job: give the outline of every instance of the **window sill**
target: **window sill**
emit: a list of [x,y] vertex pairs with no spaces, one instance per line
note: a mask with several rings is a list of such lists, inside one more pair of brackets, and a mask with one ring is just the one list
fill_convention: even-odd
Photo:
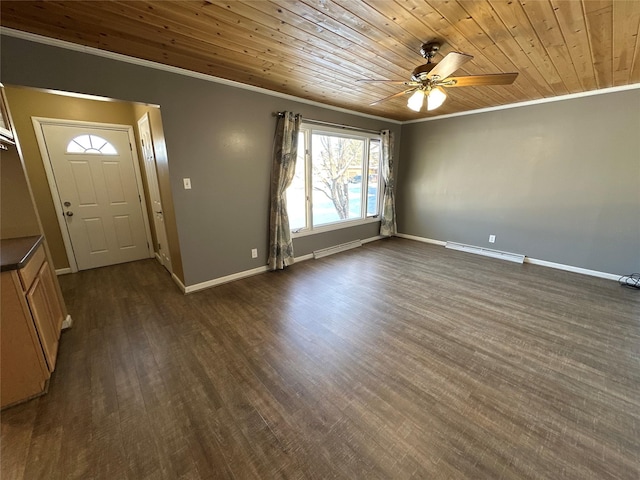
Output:
[[297,233],[291,232],[291,238],[293,239],[337,230],[352,227],[373,223],[381,221],[379,215],[375,217],[369,217],[365,219],[360,219],[344,222],[338,222],[317,227],[311,230],[303,230]]

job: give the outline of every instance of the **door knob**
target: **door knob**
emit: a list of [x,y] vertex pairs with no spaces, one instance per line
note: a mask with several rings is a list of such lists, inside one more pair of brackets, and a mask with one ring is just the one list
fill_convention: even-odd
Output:
[[68,211],[64,213],[66,214],[65,215],[69,217],[73,216],[73,212],[69,211]]
[[65,201],[64,204],[64,206],[68,207],[71,206],[71,203],[67,201]]

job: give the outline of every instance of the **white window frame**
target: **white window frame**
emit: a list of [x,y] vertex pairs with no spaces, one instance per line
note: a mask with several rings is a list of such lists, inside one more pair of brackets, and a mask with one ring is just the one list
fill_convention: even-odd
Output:
[[[113,145],[105,139],[97,135],[91,134],[82,134],[71,139],[66,148],[66,154],[71,155],[86,155],[84,154],[93,155],[112,156],[116,156],[119,154]],[[91,144],[91,148],[87,148],[81,144],[78,139],[82,137],[88,137]],[[94,147],[91,138],[91,136],[104,142],[99,149]],[[83,151],[70,151],[70,146],[74,143],[85,150]],[[105,152],[101,151],[108,145],[113,152]]]
[[[384,184],[380,171],[378,175],[377,214],[367,216],[367,199],[369,183],[368,175],[370,155],[370,144],[372,140],[379,142],[380,154],[382,149],[382,139],[379,133],[364,132],[356,129],[328,127],[302,122],[300,129],[304,136],[304,145],[298,145],[298,149],[304,150],[305,173],[305,206],[307,226],[291,230],[291,237],[295,238],[367,224],[380,221]],[[325,134],[347,138],[362,139],[366,140],[363,155],[361,218],[342,220],[318,226],[313,226],[312,183],[312,136],[314,134]]]

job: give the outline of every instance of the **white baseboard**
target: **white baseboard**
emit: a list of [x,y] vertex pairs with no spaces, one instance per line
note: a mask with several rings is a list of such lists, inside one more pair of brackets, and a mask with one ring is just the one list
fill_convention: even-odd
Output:
[[529,257],[525,257],[524,262],[529,264],[538,265],[585,275],[617,281],[622,275],[614,274],[592,270],[579,267],[542,260]]
[[445,246],[447,242],[417,236],[406,234],[400,233],[396,233],[395,237],[396,236],[402,238],[408,239],[424,243],[432,244],[441,246]]
[[389,238],[386,236],[379,235],[377,236],[372,237],[362,240],[362,244],[364,244],[379,240],[386,238]]
[[315,259],[323,258],[331,255],[349,250],[363,246],[362,240],[358,239],[353,241],[329,247],[322,249],[316,250],[312,253]]
[[72,327],[73,321],[70,315],[68,314],[65,319],[62,323],[62,325],[61,329],[64,330]]
[[[383,239],[388,237],[380,235],[376,235],[378,236],[370,237],[362,240],[358,240],[360,241],[362,245],[375,241]],[[314,258],[314,253],[309,254],[303,255],[299,257],[295,257],[294,260],[296,262],[309,260]]]
[[186,288],[184,284],[182,282],[175,274],[176,273],[171,273],[171,277],[174,282],[180,289],[183,293],[186,293]]
[[208,288],[244,278],[269,271],[267,265],[260,267],[217,278],[196,284],[184,287],[184,293],[191,293]]
[[69,267],[66,268],[56,269],[55,272],[57,276],[68,274],[72,273],[72,272],[71,268],[67,268]]
[[500,251],[492,249],[447,241],[444,247],[455,250],[499,259],[521,264],[524,263],[525,255],[509,252]]
[[[525,256],[524,263],[528,263],[533,265],[537,265],[575,273],[616,281],[623,275],[609,273],[587,269],[564,264],[547,261],[533,258]],[[396,236],[425,243],[445,246],[447,242],[405,234],[398,233]]]

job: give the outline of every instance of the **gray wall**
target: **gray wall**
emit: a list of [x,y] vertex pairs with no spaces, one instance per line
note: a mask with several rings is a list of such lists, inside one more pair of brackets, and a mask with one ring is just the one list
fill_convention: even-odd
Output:
[[[124,100],[157,104],[161,106],[169,163],[169,167],[184,274],[184,285],[191,285],[265,265],[268,240],[269,182],[273,137],[276,121],[271,112],[286,110],[298,112],[304,117],[377,130],[388,128],[396,133],[396,150],[400,144],[400,124],[343,113],[273,96],[78,52],[57,48],[2,35],[1,81],[7,84],[46,88],[92,94]],[[301,246],[295,255],[309,254],[310,249],[322,248],[358,238],[378,229],[357,227],[321,235],[314,239],[302,238],[294,243]],[[193,190],[183,190],[182,177],[191,177]],[[250,248],[258,248],[259,258],[251,259]]]
[[[472,115],[403,125],[397,199],[399,232],[444,241],[452,241],[524,254],[533,258],[615,274],[622,274],[640,271],[640,90],[638,89]],[[498,236],[495,244],[487,243],[490,233]]]

